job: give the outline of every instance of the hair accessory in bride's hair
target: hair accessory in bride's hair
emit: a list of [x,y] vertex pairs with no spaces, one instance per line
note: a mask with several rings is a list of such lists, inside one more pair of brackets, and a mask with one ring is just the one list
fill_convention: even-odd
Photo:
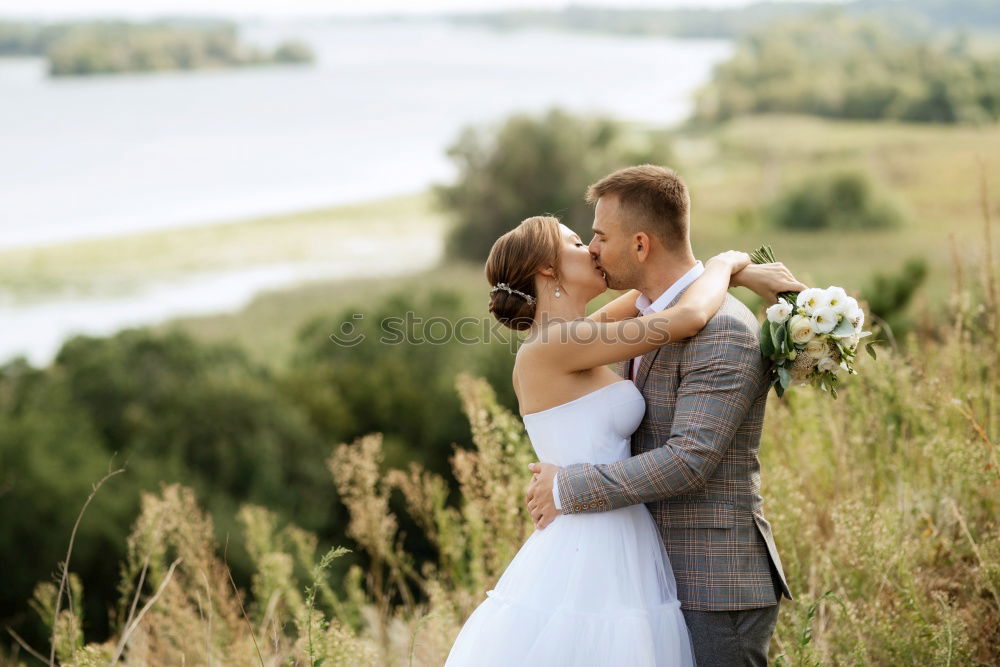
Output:
[[534,305],[536,301],[534,297],[518,290],[511,288],[508,284],[501,282],[493,286],[489,293],[492,293],[501,290],[511,294],[516,294],[522,297],[527,301],[529,305]]

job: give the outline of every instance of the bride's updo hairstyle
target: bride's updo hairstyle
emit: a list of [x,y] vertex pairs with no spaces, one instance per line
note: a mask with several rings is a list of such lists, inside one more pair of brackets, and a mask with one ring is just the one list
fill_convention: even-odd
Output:
[[489,310],[500,323],[514,330],[524,330],[530,327],[534,318],[537,300],[534,278],[536,272],[546,266],[557,266],[561,237],[558,218],[545,216],[536,216],[524,220],[515,228],[501,236],[494,244],[488,257],[485,268],[486,277],[491,287]]

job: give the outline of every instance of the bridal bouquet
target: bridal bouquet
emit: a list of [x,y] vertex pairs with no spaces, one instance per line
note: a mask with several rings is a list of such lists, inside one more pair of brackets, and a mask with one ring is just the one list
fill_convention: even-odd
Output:
[[[872,334],[863,330],[864,313],[855,299],[847,295],[841,287],[831,286],[825,289],[809,288],[801,292],[784,292],[779,295],[778,302],[767,309],[760,333],[760,345],[762,354],[774,362],[772,382],[779,398],[790,385],[811,384],[837,397],[836,387],[843,376],[856,373],[854,366],[855,356],[862,339]],[[776,262],[771,248],[765,245],[750,254],[752,261],[757,264]],[[874,359],[876,355],[872,341],[866,344],[866,350]]]

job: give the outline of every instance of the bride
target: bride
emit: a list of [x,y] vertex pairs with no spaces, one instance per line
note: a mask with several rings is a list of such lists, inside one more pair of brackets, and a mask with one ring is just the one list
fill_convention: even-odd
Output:
[[[553,217],[532,217],[498,239],[487,260],[486,275],[492,287],[489,309],[503,325],[528,333],[515,358],[513,382],[524,424],[539,460],[562,466],[579,462],[610,463],[630,456],[630,436],[644,418],[645,402],[636,386],[606,367],[700,332],[719,307],[736,273],[741,273],[738,283],[766,296],[782,288],[782,276],[769,265],[751,265],[748,254],[730,250],[706,261],[705,270],[671,309],[636,318],[636,291],[627,292],[586,318],[585,305],[608,288],[604,277],[580,237]],[[694,665],[693,654],[670,565],[658,531],[645,505],[639,504],[612,511],[559,516],[546,530],[532,533],[488,595],[466,622],[450,652],[447,666],[524,665]]]

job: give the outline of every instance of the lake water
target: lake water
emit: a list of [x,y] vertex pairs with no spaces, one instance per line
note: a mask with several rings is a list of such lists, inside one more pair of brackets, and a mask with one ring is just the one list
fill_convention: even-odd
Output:
[[464,125],[498,120],[515,110],[542,110],[553,105],[656,123],[672,123],[688,115],[691,91],[707,79],[712,66],[731,51],[727,42],[614,37],[539,31],[503,32],[435,24],[253,24],[243,27],[246,40],[267,45],[288,37],[297,37],[311,44],[318,56],[315,66],[285,66],[206,72],[54,79],[45,77],[43,61],[36,59],[0,60],[0,248],[200,223],[356,201],[416,190],[453,175],[443,151]]
[[[318,61],[312,66],[277,66],[236,70],[50,79],[40,59],[0,59],[0,248],[12,248],[202,224],[365,200],[421,189],[454,176],[444,151],[464,126],[499,121],[514,111],[541,111],[555,105],[577,112],[592,112],[661,125],[676,123],[689,115],[692,91],[709,79],[712,66],[730,54],[730,43],[713,40],[669,40],[537,31],[502,32],[437,23],[246,23],[242,33],[248,41],[268,46],[292,36],[312,45]],[[0,290],[0,360],[23,353],[35,364],[47,363],[64,339],[74,333],[107,334],[125,326],[152,324],[175,316],[238,309],[260,290],[343,274],[344,267],[251,266],[226,275],[206,274],[175,283],[139,286],[130,295],[76,297],[69,295],[13,306]],[[411,267],[427,266],[440,255],[440,243],[408,255]],[[398,271],[400,266],[378,266],[376,254],[357,257],[371,273]]]

